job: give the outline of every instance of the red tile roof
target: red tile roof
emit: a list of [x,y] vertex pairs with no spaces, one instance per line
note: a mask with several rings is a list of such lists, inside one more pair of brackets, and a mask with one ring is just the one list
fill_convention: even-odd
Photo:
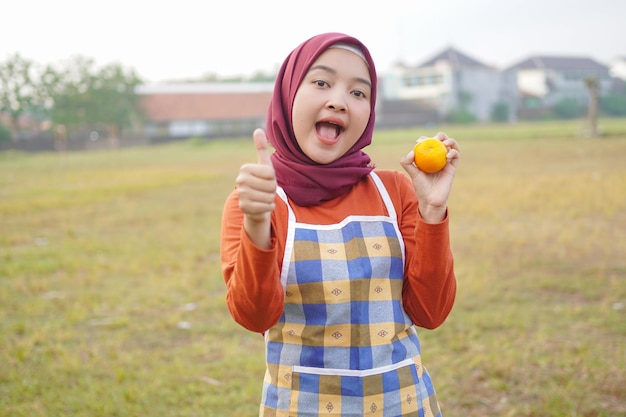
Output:
[[149,120],[156,122],[163,122],[189,120],[232,120],[258,118],[265,118],[272,93],[272,85],[262,84],[258,85],[190,84],[189,85],[167,86],[145,86],[138,90],[141,106]]

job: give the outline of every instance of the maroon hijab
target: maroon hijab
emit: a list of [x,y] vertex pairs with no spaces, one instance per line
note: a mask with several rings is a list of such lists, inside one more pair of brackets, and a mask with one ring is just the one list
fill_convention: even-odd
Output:
[[[370,157],[361,150],[371,143],[375,121],[375,106],[377,87],[377,77],[374,63],[367,48],[357,39],[341,33],[325,33],[313,37],[304,42],[291,52],[282,65],[278,74],[268,112],[266,130],[269,142],[276,149],[271,158],[276,174],[277,182],[294,202],[301,206],[313,206],[345,194],[373,169]],[[328,47],[339,42],[357,46],[361,49],[368,64],[372,85],[370,119],[362,135],[351,149],[338,159],[328,164],[316,163],[303,153],[298,144],[293,133],[292,116],[293,101],[298,88],[311,65]]]

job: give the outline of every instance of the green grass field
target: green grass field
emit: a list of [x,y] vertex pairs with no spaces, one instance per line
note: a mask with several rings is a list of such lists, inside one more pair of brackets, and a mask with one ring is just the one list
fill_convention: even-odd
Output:
[[[219,235],[222,203],[231,190],[240,164],[256,159],[251,139],[205,142],[192,140],[170,145],[61,155],[0,153],[0,416],[139,416],[169,417],[196,416],[256,416],[264,367],[262,337],[235,325],[226,309],[219,260]],[[451,127],[443,129],[459,140],[462,155],[450,203],[451,230],[458,282],[457,302],[447,321],[435,331],[421,330],[424,363],[431,371],[445,417],[523,416],[544,417],[577,416],[626,416],[626,120],[600,120],[605,136],[596,140],[579,136],[581,122]],[[379,131],[368,151],[378,167],[400,169],[398,158],[409,151],[417,137],[435,130]]]

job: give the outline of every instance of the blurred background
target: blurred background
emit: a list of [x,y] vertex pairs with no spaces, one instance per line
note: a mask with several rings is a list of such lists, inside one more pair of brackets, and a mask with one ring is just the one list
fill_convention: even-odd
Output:
[[278,66],[294,47],[317,32],[340,31],[357,37],[368,46],[377,64],[379,83],[375,140],[366,150],[379,169],[401,169],[398,162],[418,137],[442,130],[460,142],[461,158],[449,204],[451,240],[458,283],[457,301],[447,321],[435,331],[419,330],[424,362],[432,375],[445,416],[626,417],[626,107],[626,2],[613,0],[403,1],[255,1],[199,2],[21,0],[0,5],[0,417],[45,416],[99,416],[236,417],[257,415],[265,364],[263,338],[234,323],[226,307],[220,256],[220,228],[223,203],[233,189],[238,166],[256,159],[250,132],[263,125]]
[[[367,45],[375,59],[380,79],[378,126],[384,128],[443,123],[507,122],[621,115],[626,114],[624,80],[626,76],[626,29],[616,17],[626,14],[626,3],[603,0],[594,2],[548,1],[400,1],[367,3],[320,1],[304,9],[286,1],[235,1],[212,4],[187,0],[161,3],[111,1],[86,3],[73,0],[50,2],[32,0],[4,5],[5,17],[0,34],[0,149],[85,149],[150,144],[190,137],[219,137],[249,134],[255,126],[262,126],[276,71],[284,58],[296,45],[319,32],[336,31],[356,36]],[[587,134],[597,134],[592,120]]]

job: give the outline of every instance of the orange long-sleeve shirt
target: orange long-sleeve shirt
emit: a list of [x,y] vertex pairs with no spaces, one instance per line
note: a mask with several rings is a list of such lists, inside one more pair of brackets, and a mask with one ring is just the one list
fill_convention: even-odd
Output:
[[[227,289],[226,299],[229,310],[235,321],[251,331],[264,332],[278,321],[283,311],[284,293],[280,278],[288,224],[288,208],[280,198],[276,196],[276,207],[271,218],[272,235],[271,248],[264,251],[253,244],[243,228],[243,214],[239,208],[237,194],[234,190],[225,202],[222,221],[221,240],[221,254],[222,270]],[[426,224],[419,215],[417,199],[409,178],[401,172],[386,170],[376,170],[389,194],[397,214],[399,227],[404,240],[406,253],[403,292],[403,307],[416,326],[432,329],[441,325],[452,309],[456,292],[456,281],[453,265],[453,257],[450,247],[448,217],[438,224]],[[350,215],[388,215],[384,204],[373,181],[368,178],[361,181],[346,195],[313,207],[300,207],[290,203],[298,221],[319,224],[335,224]]]

